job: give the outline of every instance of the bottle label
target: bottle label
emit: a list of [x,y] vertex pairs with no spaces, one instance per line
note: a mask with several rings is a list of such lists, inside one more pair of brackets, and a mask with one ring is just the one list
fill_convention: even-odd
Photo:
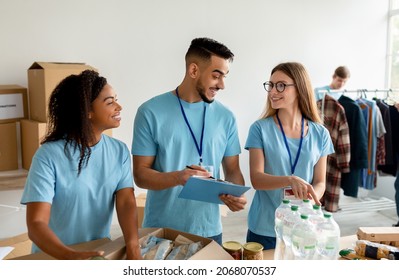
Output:
[[306,245],[305,244],[304,249],[311,250],[315,249],[316,246],[314,245]]

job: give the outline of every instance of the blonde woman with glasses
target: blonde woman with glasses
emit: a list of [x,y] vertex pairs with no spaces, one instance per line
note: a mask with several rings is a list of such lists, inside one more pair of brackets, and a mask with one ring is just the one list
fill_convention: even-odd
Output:
[[288,62],[277,65],[271,72],[270,80],[263,84],[267,92],[266,107],[262,117],[251,125],[245,147],[249,151],[250,171],[251,183],[256,191],[248,215],[248,225],[247,242],[257,242],[262,244],[265,249],[274,249],[276,245],[276,237],[274,227],[274,219],[275,211],[286,193],[291,193],[290,197],[298,200],[311,199],[315,204],[319,204],[325,190],[327,155],[335,152],[328,130],[322,125],[310,80],[306,70],[302,64],[294,62]]

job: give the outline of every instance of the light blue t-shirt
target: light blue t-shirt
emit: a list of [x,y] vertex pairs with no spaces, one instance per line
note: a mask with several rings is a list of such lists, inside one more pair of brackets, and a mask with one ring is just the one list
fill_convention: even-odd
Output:
[[[314,91],[315,96],[316,100],[317,101],[323,99],[326,93],[327,94],[332,97],[336,100],[340,99],[339,98],[342,94],[342,92],[331,92],[332,89],[331,88],[329,85],[325,85],[327,86],[319,87],[315,88]],[[322,90],[327,90],[328,92],[329,93],[319,92]]]
[[[246,144],[244,149],[258,148],[263,150],[265,157],[264,172],[272,175],[281,176],[287,176],[291,175],[291,166],[289,156],[284,141],[283,135],[281,131],[274,121],[273,117],[269,117],[265,119],[257,120],[250,128]],[[294,174],[312,184],[314,167],[321,157],[334,153],[334,149],[330,135],[328,131],[324,126],[308,120],[308,133],[303,139],[302,147],[296,168]],[[283,199],[283,189],[275,190],[256,190],[248,215],[248,228],[254,233],[259,235],[275,237],[274,224],[274,219],[275,211]],[[299,147],[300,139],[288,138],[287,139],[291,154],[294,160]]]
[[[172,92],[167,92],[151,99],[140,106],[135,117],[132,147],[132,154],[140,156],[155,156],[153,169],[162,172],[169,172],[184,169],[186,165],[199,164],[199,155],[195,143],[183,117],[177,97]],[[182,186],[177,186],[165,190],[157,191],[148,190],[143,223],[143,227],[168,227],[206,237],[214,236],[222,233],[222,228],[219,209],[220,205],[178,198]],[[205,125],[203,139],[203,165],[214,165],[214,177],[220,178],[220,168],[223,157],[239,155],[241,151],[234,114],[218,101],[208,104],[204,102],[190,103],[181,100],[186,115],[195,136],[199,145],[202,128],[204,109],[206,107]]]
[[[52,204],[49,226],[64,244],[68,245],[103,238],[110,238],[110,228],[114,209],[115,193],[119,190],[125,188],[133,188],[133,182],[131,166],[131,157],[127,146],[119,140],[103,135],[101,141],[91,148],[91,155],[87,166],[83,168],[77,177],[77,171],[79,156],[79,150],[75,151],[69,146],[72,156],[71,161],[64,152],[64,140],[44,143],[37,151],[32,160],[21,202],[23,204],[31,202],[47,202]],[[35,252],[39,250],[34,244],[31,251]]]

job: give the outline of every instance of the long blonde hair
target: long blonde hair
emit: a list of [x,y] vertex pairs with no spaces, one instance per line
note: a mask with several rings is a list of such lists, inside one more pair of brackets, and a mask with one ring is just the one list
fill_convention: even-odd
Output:
[[[299,108],[301,112],[305,118],[314,122],[320,123],[322,122],[320,116],[313,90],[309,76],[305,68],[302,64],[295,62],[288,62],[284,63],[281,63],[274,67],[272,71],[271,70],[271,75],[277,71],[281,71],[282,72],[291,78],[296,85],[296,89],[298,94],[298,102]],[[276,115],[277,110],[272,108],[270,104],[269,98],[267,98],[264,112],[262,114],[261,118],[265,118]]]

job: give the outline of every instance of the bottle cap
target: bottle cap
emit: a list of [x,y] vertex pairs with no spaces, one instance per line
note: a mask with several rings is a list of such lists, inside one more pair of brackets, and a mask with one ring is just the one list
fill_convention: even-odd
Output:
[[308,219],[308,215],[304,214],[301,214],[301,219]]

